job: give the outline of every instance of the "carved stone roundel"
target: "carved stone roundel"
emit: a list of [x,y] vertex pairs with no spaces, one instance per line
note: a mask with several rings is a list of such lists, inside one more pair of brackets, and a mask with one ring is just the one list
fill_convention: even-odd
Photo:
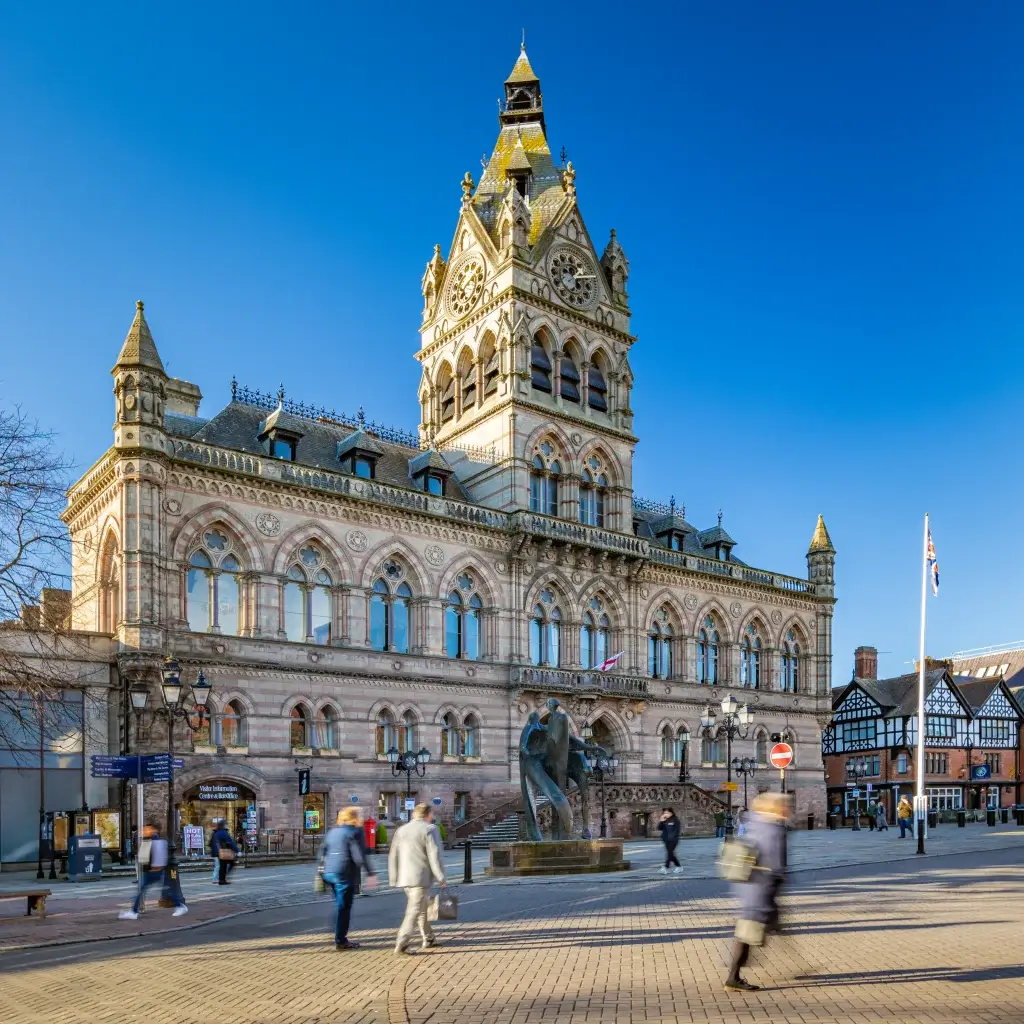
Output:
[[438,545],[428,545],[424,552],[426,560],[433,566],[438,567],[444,562],[445,556],[443,549]]
[[595,294],[595,274],[593,265],[581,251],[568,248],[559,248],[552,253],[549,263],[549,274],[552,282],[561,299],[572,307],[580,309],[587,308],[592,304]]
[[735,601],[730,604],[730,613],[734,618],[738,618],[742,611],[742,606],[740,602]]
[[783,617],[782,610],[776,609],[771,612],[771,620],[773,624],[777,625],[781,624]]
[[686,594],[683,600],[684,607],[689,611],[693,611],[697,608],[698,602],[697,596],[693,594]]
[[182,510],[182,504],[178,499],[172,498],[167,498],[164,503],[164,509],[168,514],[178,516]]
[[452,314],[459,318],[466,316],[476,305],[482,293],[486,274],[484,263],[477,255],[471,255],[455,267],[449,277],[447,292],[447,305]]
[[256,521],[256,525],[260,532],[269,537],[277,536],[280,532],[281,528],[281,521],[275,514],[268,512],[257,514]]
[[357,552],[365,551],[368,545],[368,541],[366,536],[361,530],[350,530],[346,536],[346,541],[350,548]]

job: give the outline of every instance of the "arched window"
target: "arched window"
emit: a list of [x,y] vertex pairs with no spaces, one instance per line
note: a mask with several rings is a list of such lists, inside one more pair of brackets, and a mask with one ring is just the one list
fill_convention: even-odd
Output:
[[606,497],[608,486],[608,478],[601,459],[595,454],[588,459],[580,481],[579,498],[579,521],[589,525],[603,527],[605,523]]
[[554,448],[550,442],[544,441],[537,448],[533,456],[530,478],[530,505],[531,511],[553,516],[557,516],[559,511],[559,479],[561,472],[561,466]]
[[247,745],[247,736],[245,714],[242,705],[237,701],[231,701],[226,704],[218,722],[220,731],[218,742],[225,747],[242,746]]
[[325,705],[320,711],[316,720],[316,746],[323,750],[336,750],[340,748],[339,724],[339,717],[337,711],[330,705]]
[[577,363],[569,351],[563,351],[560,360],[560,395],[568,401],[579,404],[580,400],[581,378]]
[[530,660],[534,665],[560,666],[560,634],[561,614],[551,590],[543,590],[540,599],[534,610],[530,625]]
[[610,623],[599,598],[593,597],[589,603],[589,610],[585,613],[583,623],[580,630],[580,650],[581,664],[584,669],[598,668],[608,658],[608,643]]
[[671,678],[674,673],[673,651],[674,637],[667,610],[663,608],[656,613],[648,633],[648,671],[651,676],[657,678]]
[[311,721],[309,712],[305,705],[300,703],[294,706],[290,713],[290,744],[292,748],[307,748],[312,746],[310,730]]
[[203,534],[201,547],[191,554],[186,579],[186,616],[191,632],[218,631],[226,635],[238,635],[242,627],[240,610],[242,606],[240,574],[242,569],[233,541],[226,532],[214,527]]
[[534,340],[531,350],[531,381],[534,389],[551,394],[552,390],[552,364],[546,348],[538,335]]
[[474,714],[468,714],[465,719],[462,732],[462,752],[467,757],[480,757],[480,728],[479,721]]
[[296,561],[289,570],[283,588],[283,603],[285,632],[288,639],[294,642],[311,642],[320,645],[329,645],[332,637],[333,609],[332,576],[322,567],[326,557],[317,545],[309,544],[299,550]]
[[606,412],[608,408],[607,399],[607,386],[606,379],[599,360],[594,360],[588,370],[588,405],[595,410]]
[[703,737],[701,745],[701,763],[705,765],[724,765],[726,758],[726,744],[722,739]]
[[399,752],[417,751],[417,723],[413,711],[406,711],[401,718],[398,729],[398,748]]
[[480,359],[483,366],[483,395],[484,400],[498,393],[500,363],[499,362],[499,354],[495,347],[493,338],[488,334],[481,345],[480,352]]
[[710,615],[705,618],[697,638],[697,679],[700,684],[715,684],[718,680],[719,634],[713,619]]
[[799,691],[800,677],[800,647],[794,631],[790,630],[786,634],[782,648],[781,669],[781,687],[783,691],[795,693]]
[[101,595],[99,612],[100,616],[99,628],[101,632],[114,633],[120,620],[120,563],[115,537],[111,535],[107,538],[100,564]]
[[450,592],[445,610],[445,632],[446,652],[449,657],[476,660],[480,653],[480,616],[482,609],[482,602],[478,595],[472,592],[474,580],[467,572],[458,577],[457,583],[458,589]]
[[402,579],[404,571],[396,561],[384,562],[384,575],[374,582],[370,605],[370,633],[371,647],[376,650],[408,653],[410,646],[410,603],[413,596],[411,588]]
[[447,423],[455,418],[455,380],[449,364],[443,364],[438,376],[438,391],[440,398],[440,416],[442,424]]
[[384,709],[378,716],[376,727],[376,754],[381,755],[386,755],[387,751],[393,748],[398,749],[398,731],[394,717],[390,711]]
[[759,688],[761,675],[761,642],[756,629],[752,623],[746,627],[741,644],[740,679],[741,686],[753,688]]
[[661,738],[661,760],[663,764],[674,764],[678,763],[676,740],[676,734],[674,729],[669,725],[665,725],[662,731]]
[[453,713],[449,712],[443,716],[441,726],[441,748],[442,756],[451,757],[457,757],[461,754],[460,729],[457,718]]
[[766,732],[761,732],[756,736],[755,743],[755,759],[758,767],[766,767],[768,764],[768,736]]
[[476,365],[473,360],[471,351],[466,347],[459,358],[458,371],[462,394],[461,409],[464,413],[469,410],[476,404],[477,394],[477,386]]

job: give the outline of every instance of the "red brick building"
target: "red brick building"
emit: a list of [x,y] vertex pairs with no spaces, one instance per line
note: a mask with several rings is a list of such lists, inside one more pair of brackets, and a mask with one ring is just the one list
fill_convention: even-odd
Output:
[[[925,676],[925,788],[931,810],[951,810],[1009,806],[1020,802],[1021,732],[1024,710],[1001,674],[983,679],[953,676],[948,663],[929,662]],[[917,785],[918,672],[881,680],[877,678],[877,650],[863,646],[855,652],[855,675],[849,683],[833,690],[833,718],[821,736],[829,807],[841,805],[844,817],[866,809],[869,802],[880,799],[892,821],[900,796],[913,796]]]

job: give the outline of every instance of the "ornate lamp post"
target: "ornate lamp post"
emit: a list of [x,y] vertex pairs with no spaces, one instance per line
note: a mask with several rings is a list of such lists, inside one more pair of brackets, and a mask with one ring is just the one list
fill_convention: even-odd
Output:
[[688,730],[684,729],[678,734],[677,739],[680,749],[680,767],[678,780],[680,784],[685,784],[689,779],[689,775],[687,763],[688,757],[688,749],[690,738]]
[[[183,721],[193,733],[199,731],[205,722],[207,701],[212,689],[201,670],[191,688],[193,704],[198,711],[199,721],[194,725],[191,719],[192,711],[180,705],[183,688],[179,663],[172,657],[166,657],[161,668],[161,686],[163,705],[152,709],[150,713],[155,717],[162,717],[166,720],[167,734],[167,753],[169,768],[166,831],[168,854],[161,905],[172,905],[180,901],[180,886],[176,857],[176,834],[173,798],[174,780],[174,724],[176,720]],[[130,687],[129,693],[133,710],[140,715],[144,712],[149,698],[149,687],[140,681]],[[143,822],[139,820],[140,836]]]
[[746,738],[753,718],[753,713],[747,704],[740,706],[732,695],[728,695],[721,702],[722,721],[718,721],[716,713],[709,704],[700,720],[700,731],[702,738],[714,741],[725,735],[727,742],[727,793],[726,840],[730,839],[734,831],[734,823],[732,809],[732,764],[731,745],[734,738]]
[[753,758],[747,757],[741,758],[737,757],[732,759],[732,767],[734,772],[743,777],[743,783],[744,801],[743,808],[745,812],[748,808],[747,793],[747,782],[748,778],[754,775],[758,767],[756,762]]
[[414,774],[420,777],[424,777],[432,754],[424,747],[417,754],[410,750],[400,754],[397,748],[393,747],[388,750],[386,755],[390,763],[393,776],[397,777],[405,772],[407,779],[407,789],[406,800],[411,799],[411,779]]
[[[846,772],[848,780],[853,780],[855,788],[859,785],[859,780],[865,777],[868,773],[868,769],[863,757],[856,759],[850,758],[846,763]],[[859,796],[854,798],[853,819],[852,830],[861,830],[860,819],[859,800]]]

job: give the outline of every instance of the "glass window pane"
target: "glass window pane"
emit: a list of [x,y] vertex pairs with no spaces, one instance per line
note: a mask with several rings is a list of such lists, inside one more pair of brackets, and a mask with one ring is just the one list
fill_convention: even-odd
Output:
[[596,636],[596,651],[594,659],[594,666],[598,667],[608,658],[608,634],[606,629],[598,629]]
[[237,577],[230,573],[222,573],[217,579],[218,621],[221,632],[226,635],[237,635],[239,630],[239,587]]
[[385,601],[375,593],[370,602],[370,633],[371,647],[376,650],[382,651],[387,649],[387,607]]
[[648,636],[647,643],[647,649],[648,671],[649,675],[654,676],[658,674],[659,669],[657,643],[656,639],[652,636]]
[[589,669],[593,667],[592,654],[592,635],[590,627],[584,625],[580,630],[580,650],[581,664],[584,669]]
[[392,608],[394,637],[394,647],[397,652],[407,653],[409,648],[409,617],[408,604],[405,599],[397,599],[394,603]]
[[320,645],[329,645],[331,641],[332,627],[332,598],[329,590],[319,587],[313,590],[311,597],[311,628],[314,642]]
[[530,660],[533,665],[540,665],[542,662],[542,646],[541,642],[542,632],[542,623],[536,619],[532,619],[530,623],[530,635],[529,639],[530,649]]
[[210,578],[206,572],[196,569],[189,569],[187,580],[187,617],[190,630],[196,632],[206,632],[210,627],[211,621],[210,610]]
[[287,639],[294,642],[303,642],[306,636],[305,623],[305,597],[302,588],[295,582],[284,585],[284,608],[285,630]]
[[480,624],[479,613],[474,607],[464,615],[464,654],[468,659],[475,660],[479,657],[479,648]]
[[292,747],[305,747],[307,736],[307,720],[302,709],[297,707],[292,709],[291,713],[290,736],[290,742]]
[[558,622],[553,621],[548,623],[548,642],[547,663],[556,667],[560,665],[560,626]]
[[445,610],[445,633],[446,653],[451,658],[457,658],[461,652],[460,650],[461,616],[457,608],[448,605]]

